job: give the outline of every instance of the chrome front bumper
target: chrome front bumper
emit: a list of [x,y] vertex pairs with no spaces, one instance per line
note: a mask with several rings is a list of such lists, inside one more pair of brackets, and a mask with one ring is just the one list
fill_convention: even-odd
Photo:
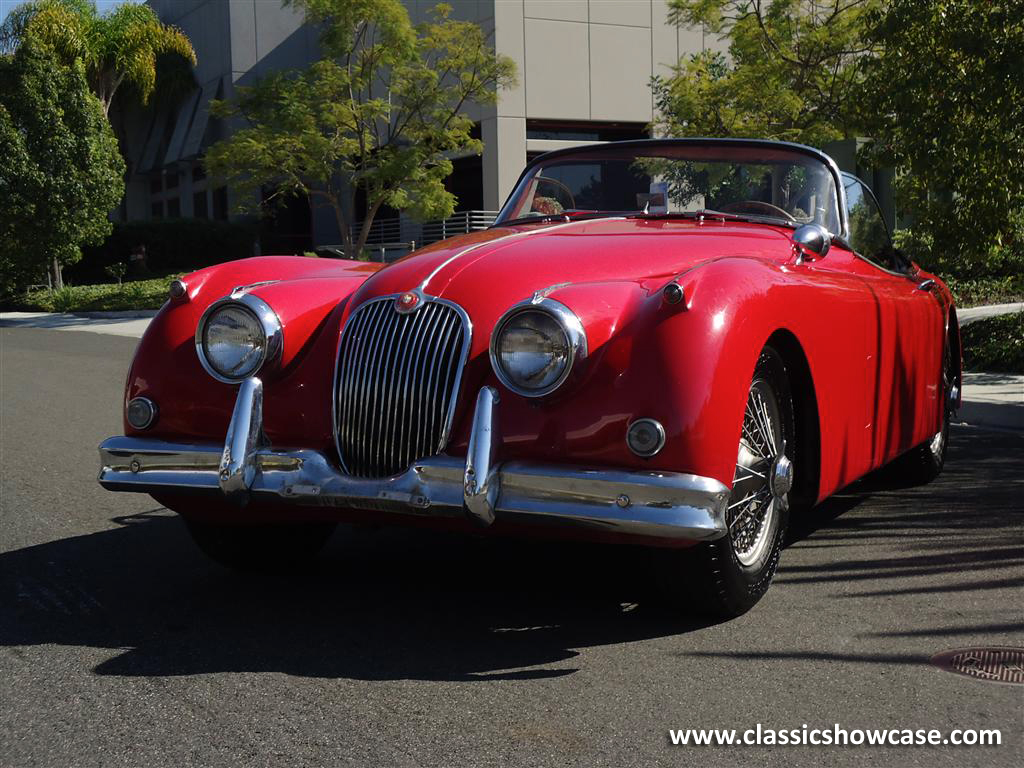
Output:
[[262,430],[262,383],[254,376],[241,384],[224,446],[180,444],[142,438],[112,437],[99,446],[101,465],[98,482],[107,490],[143,492],[192,491],[209,493],[242,502],[250,499],[304,505],[376,510],[422,516],[467,517],[486,527],[495,520],[576,525],[616,533],[676,540],[709,540],[724,536],[729,489],[717,480],[685,473],[596,469],[513,461],[499,463],[498,394],[492,387],[484,387],[478,395],[466,460],[442,455],[419,460],[402,474],[380,479],[357,478],[340,472],[322,453],[309,450],[274,450],[267,446]]

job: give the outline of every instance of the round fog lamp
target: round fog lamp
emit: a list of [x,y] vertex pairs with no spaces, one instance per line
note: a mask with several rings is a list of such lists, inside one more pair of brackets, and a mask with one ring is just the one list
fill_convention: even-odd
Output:
[[156,405],[150,399],[143,397],[137,397],[128,402],[126,413],[128,423],[135,429],[142,430],[147,428],[152,425],[156,417],[157,411]]
[[642,457],[650,457],[658,453],[665,444],[665,431],[662,425],[656,420],[647,418],[637,420],[630,425],[627,431],[627,445],[633,453]]

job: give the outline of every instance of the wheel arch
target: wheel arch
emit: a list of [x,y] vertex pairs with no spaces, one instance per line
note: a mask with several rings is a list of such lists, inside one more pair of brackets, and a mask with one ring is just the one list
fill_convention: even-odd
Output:
[[813,378],[803,346],[794,334],[787,329],[778,329],[771,334],[766,342],[781,355],[787,374],[793,399],[798,454],[802,457],[795,464],[794,492],[791,502],[797,509],[808,509],[817,502],[820,484],[821,456],[820,421],[817,396]]

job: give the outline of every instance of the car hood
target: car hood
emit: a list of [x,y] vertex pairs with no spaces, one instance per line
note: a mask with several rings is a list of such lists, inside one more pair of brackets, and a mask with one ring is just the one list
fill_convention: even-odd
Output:
[[429,295],[448,299],[464,306],[478,304],[483,295],[489,304],[504,307],[555,286],[616,281],[640,282],[667,279],[698,264],[726,256],[781,260],[791,257],[790,229],[738,222],[609,218],[538,226],[501,227],[450,239],[416,252],[373,274],[361,287],[352,306],[357,306],[367,299],[419,288]]

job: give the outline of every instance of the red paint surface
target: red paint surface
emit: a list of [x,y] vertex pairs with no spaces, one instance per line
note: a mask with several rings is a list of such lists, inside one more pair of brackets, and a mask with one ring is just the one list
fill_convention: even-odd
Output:
[[[795,266],[787,228],[732,222],[669,220],[603,219],[564,224],[502,228],[448,240],[417,252],[385,268],[356,262],[286,257],[246,259],[188,275],[189,301],[165,305],[144,336],[130,374],[125,399],[144,394],[160,404],[160,421],[145,434],[173,441],[222,442],[237,388],[213,380],[199,365],[194,348],[195,325],[206,306],[241,285],[267,280],[281,281],[251,290],[277,310],[285,330],[281,367],[259,374],[265,383],[264,428],[274,448],[313,448],[334,456],[330,403],[339,330],[352,309],[372,297],[405,292],[425,283],[424,292],[459,303],[472,318],[473,336],[448,453],[464,455],[475,394],[486,383],[501,389],[502,459],[692,472],[731,484],[745,399],[756,360],[767,339],[779,331],[793,334],[808,361],[818,407],[821,444],[819,499],[926,439],[938,429],[941,414],[940,371],[944,328],[952,303],[945,285],[930,293],[915,287],[930,274],[901,275],[885,272],[835,243],[825,258]],[[507,307],[553,285],[549,295],[576,311],[586,330],[589,354],[563,389],[537,402],[504,390],[492,372],[487,352],[492,327]],[[667,443],[660,455],[648,460],[633,456],[623,441],[628,422],[640,417],[657,418],[666,427]],[[685,290],[685,304],[664,305],[659,291],[675,277]]]

